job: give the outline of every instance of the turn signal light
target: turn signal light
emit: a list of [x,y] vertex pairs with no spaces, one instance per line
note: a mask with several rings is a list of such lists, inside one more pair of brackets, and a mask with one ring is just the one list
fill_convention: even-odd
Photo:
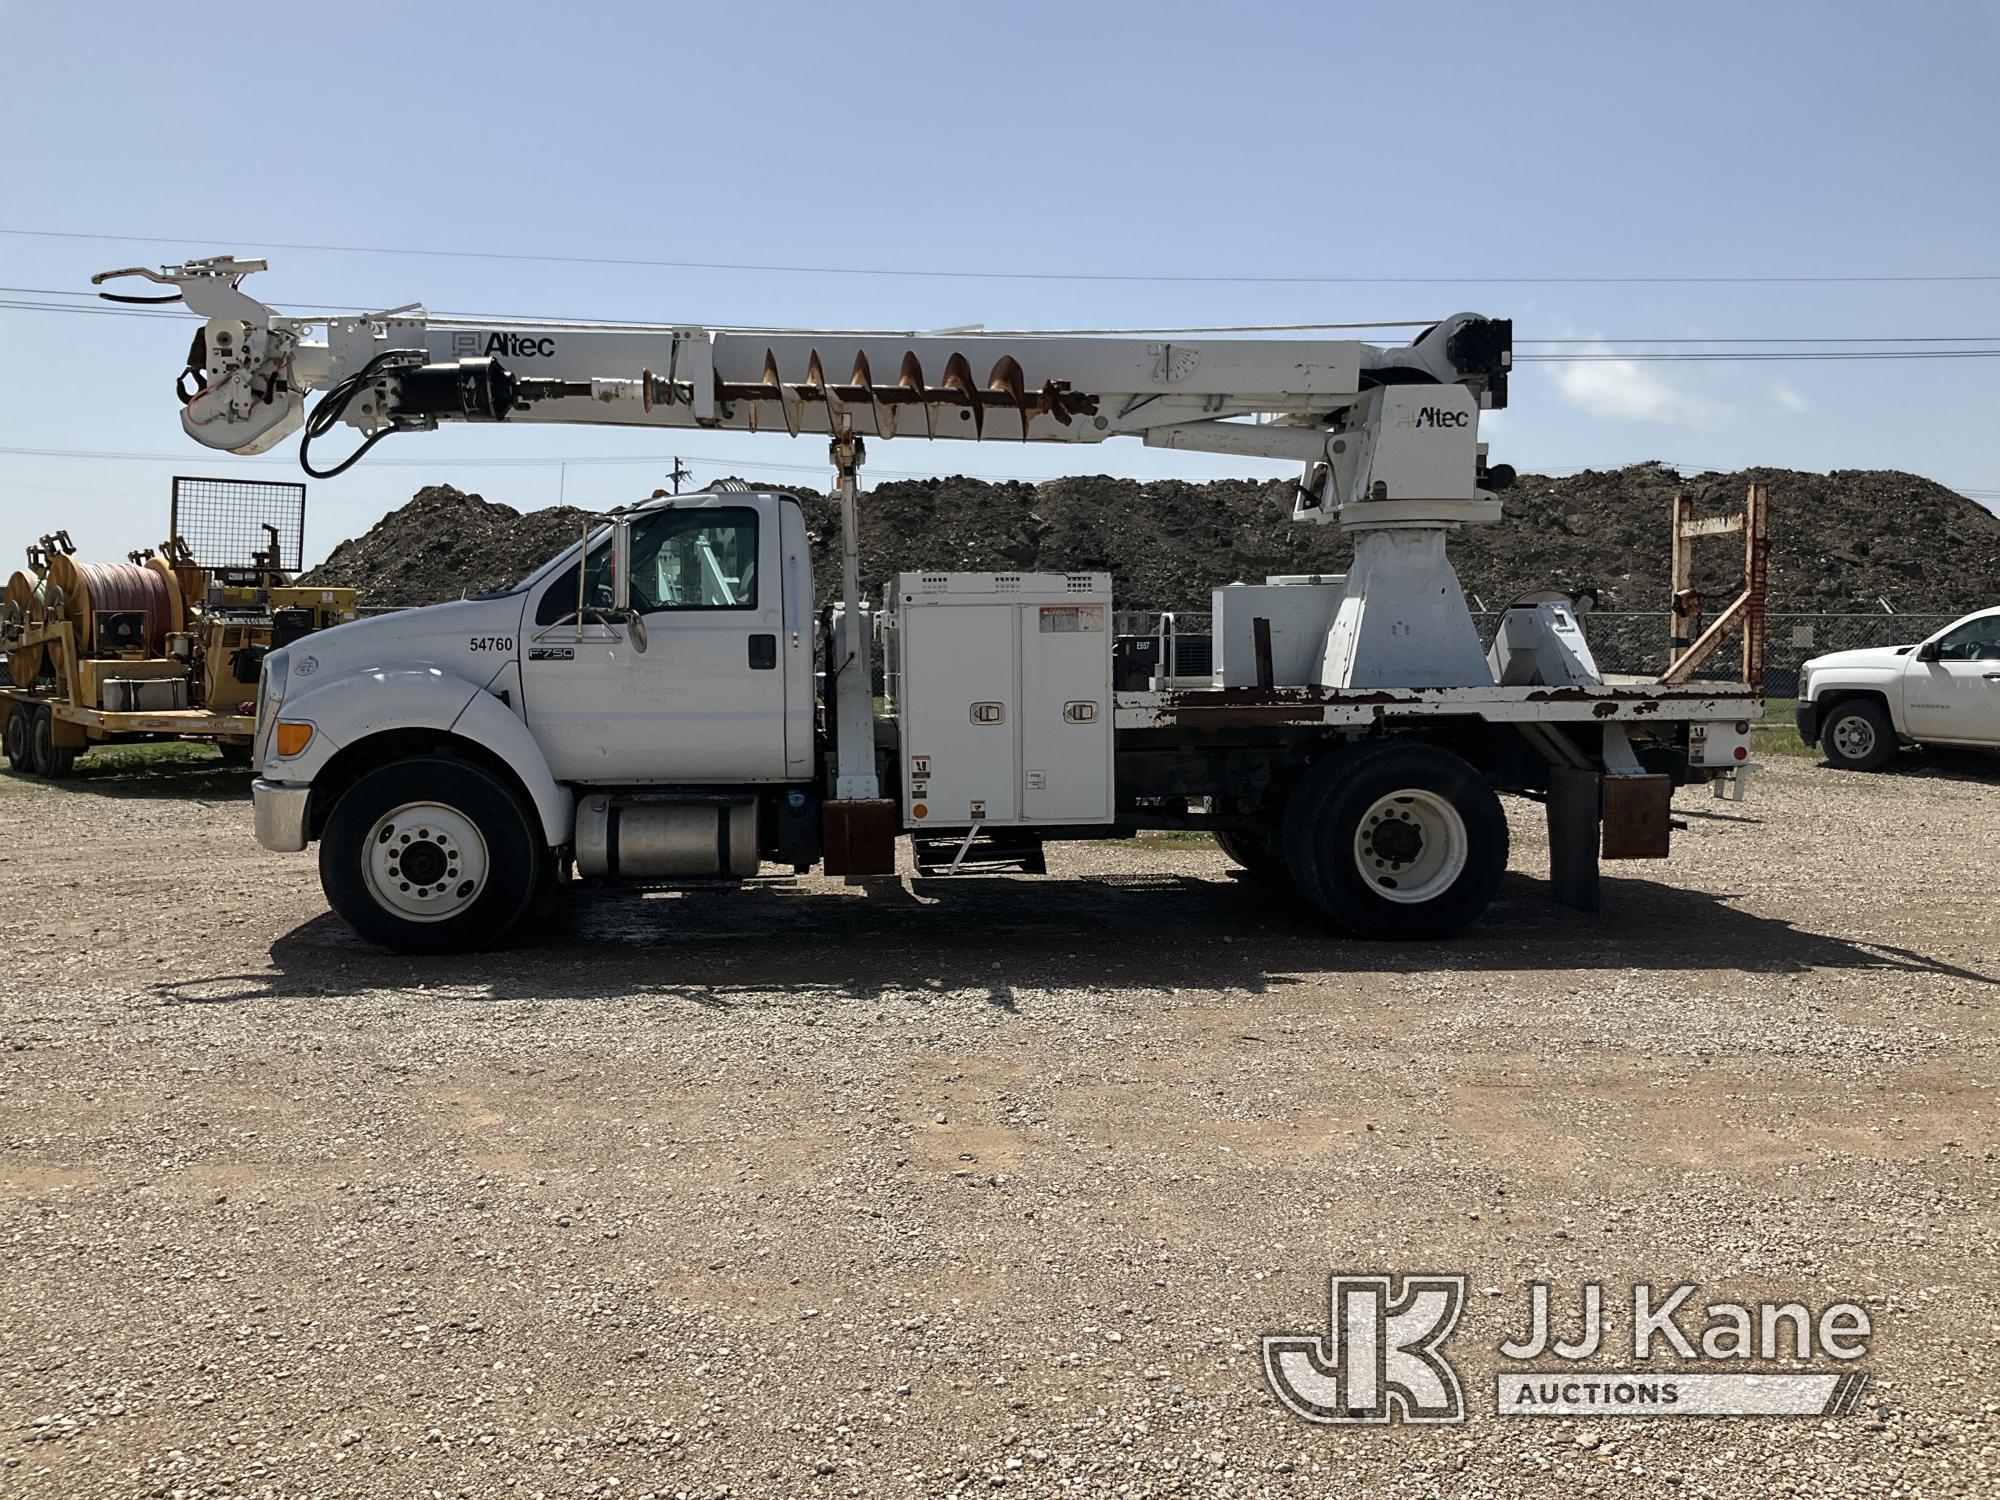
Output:
[[275,741],[278,754],[282,757],[292,757],[302,752],[310,743],[314,734],[314,728],[310,723],[280,721],[276,729]]

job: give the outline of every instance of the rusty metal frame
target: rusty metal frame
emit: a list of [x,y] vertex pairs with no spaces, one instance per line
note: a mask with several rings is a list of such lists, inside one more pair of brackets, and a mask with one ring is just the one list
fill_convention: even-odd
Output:
[[[1733,631],[1741,630],[1741,681],[1761,697],[1764,683],[1766,610],[1768,586],[1768,485],[1753,482],[1748,488],[1743,511],[1733,516],[1694,518],[1694,496],[1685,490],[1673,497],[1671,515],[1670,663],[1658,682],[1669,685],[1683,685]],[[1690,635],[1701,623],[1704,603],[1692,584],[1692,545],[1696,537],[1739,533],[1744,537],[1744,589],[1696,635]]]

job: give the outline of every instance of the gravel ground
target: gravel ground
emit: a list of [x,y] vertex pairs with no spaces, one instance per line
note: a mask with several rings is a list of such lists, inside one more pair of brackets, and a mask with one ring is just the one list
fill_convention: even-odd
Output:
[[[570,901],[551,946],[421,963],[366,950],[325,912],[309,859],[259,851],[239,780],[193,766],[151,781],[111,772],[58,788],[0,776],[0,870],[10,943],[0,985],[0,1494],[10,1496],[817,1495],[994,1493],[1740,1496],[1993,1493],[2000,1467],[2000,1154],[1992,1087],[2000,971],[2000,774],[1976,760],[1866,778],[1780,761],[1741,807],[1687,794],[1673,863],[1617,867],[1599,918],[1552,907],[1534,808],[1518,805],[1514,871],[1481,929],[1423,951],[1332,941],[1202,845],[1077,845],[1056,852],[1049,880],[975,878],[862,890],[816,880]],[[1639,1278],[1700,1283],[1698,1299],[1862,1300],[1876,1322],[1863,1409],[1830,1421],[1507,1421],[1479,1411],[1530,1280],[1605,1282],[1611,1305]],[[1330,1269],[1465,1270],[1473,1301],[1451,1343],[1475,1412],[1460,1428],[1315,1429],[1284,1415],[1260,1377],[1258,1335],[1322,1326]]]

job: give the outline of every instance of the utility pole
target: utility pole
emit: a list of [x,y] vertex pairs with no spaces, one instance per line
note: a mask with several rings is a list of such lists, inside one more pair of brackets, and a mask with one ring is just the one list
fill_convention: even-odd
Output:
[[673,486],[673,492],[677,497],[681,492],[682,482],[693,477],[690,471],[686,470],[680,455],[675,455],[673,461],[673,468],[668,476]]

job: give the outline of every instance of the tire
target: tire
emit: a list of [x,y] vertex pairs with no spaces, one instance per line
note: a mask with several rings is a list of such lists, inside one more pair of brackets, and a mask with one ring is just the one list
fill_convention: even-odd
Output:
[[40,748],[42,740],[41,726],[48,714],[46,707],[37,705],[32,707],[17,707],[16,713],[25,717],[23,768],[29,775],[40,777],[43,773]]
[[1886,766],[1897,756],[1899,745],[1892,721],[1884,708],[1874,700],[1855,698],[1837,703],[1826,713],[1819,736],[1823,753],[1828,764],[1841,770],[1876,771]]
[[1454,935],[1479,917],[1490,903],[1508,864],[1509,833],[1498,797],[1477,770],[1455,754],[1420,743],[1385,742],[1327,756],[1310,768],[1287,807],[1284,843],[1286,862],[1299,889],[1339,929],[1356,937],[1391,940],[1432,939]]
[[4,754],[9,767],[17,771],[26,771],[29,767],[29,736],[31,721],[31,709],[23,704],[15,703],[10,705],[4,733]]
[[1258,880],[1290,880],[1291,876],[1278,842],[1247,831],[1232,830],[1215,832],[1214,838],[1222,853],[1242,870],[1247,877]]
[[363,938],[397,953],[464,953],[496,944],[517,926],[537,891],[547,854],[534,816],[509,786],[476,765],[447,757],[429,756],[390,763],[362,776],[338,799],[323,828],[319,858],[322,887],[331,906]]
[[59,746],[54,743],[54,717],[52,711],[45,706],[37,709],[30,727],[30,763],[35,774],[54,780],[67,778],[73,770],[78,751],[73,747]]

